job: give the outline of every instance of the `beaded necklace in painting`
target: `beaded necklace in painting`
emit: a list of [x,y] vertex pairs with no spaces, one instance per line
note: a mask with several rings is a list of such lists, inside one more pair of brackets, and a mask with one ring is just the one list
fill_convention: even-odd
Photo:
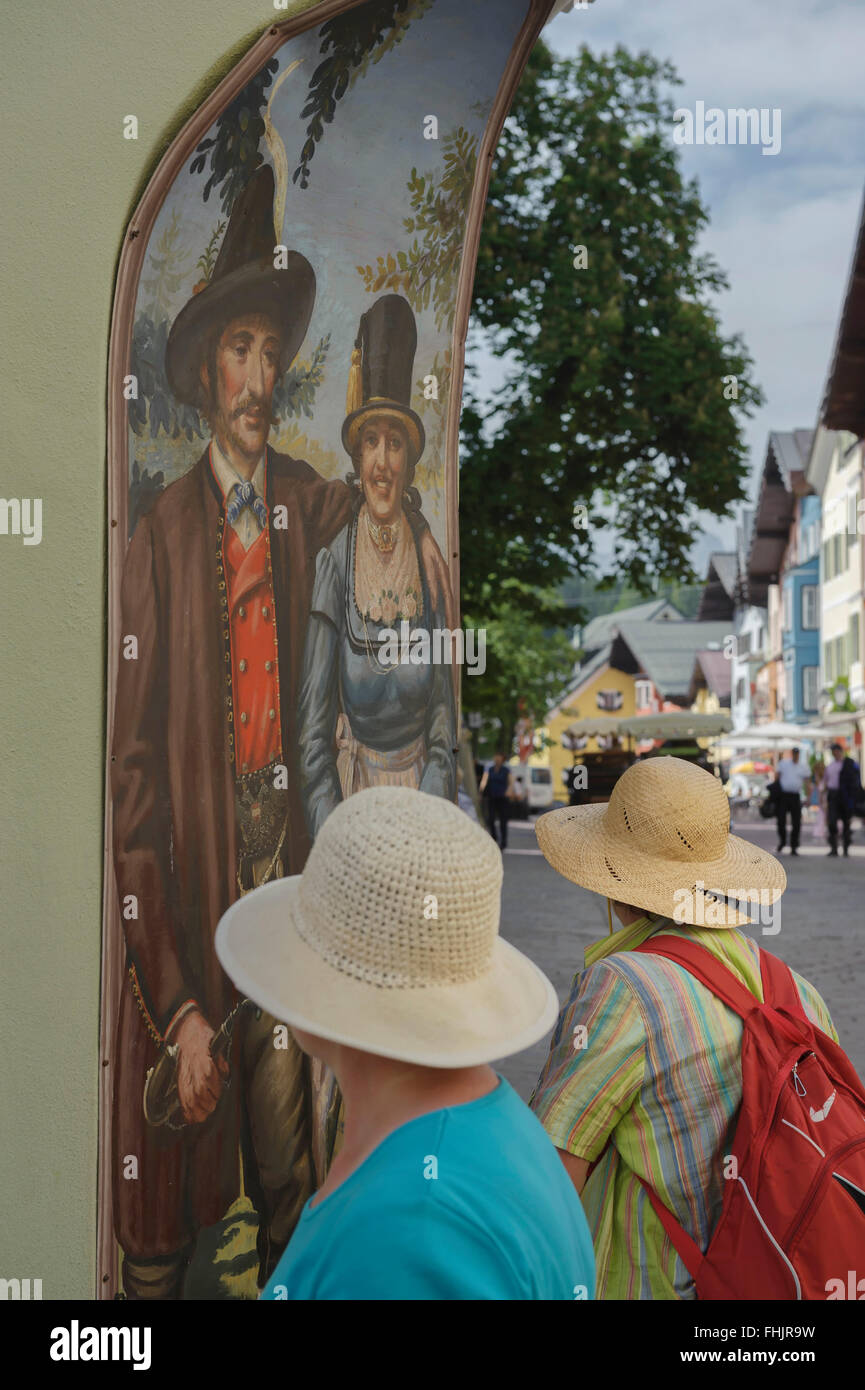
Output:
[[[356,605],[362,618],[390,628],[400,621],[420,618],[423,613],[423,600],[416,548],[409,528],[401,525],[388,528],[390,547],[384,549],[376,543],[372,529],[368,522],[368,512],[365,504],[357,518],[354,587]],[[376,528],[380,532],[387,528]]]

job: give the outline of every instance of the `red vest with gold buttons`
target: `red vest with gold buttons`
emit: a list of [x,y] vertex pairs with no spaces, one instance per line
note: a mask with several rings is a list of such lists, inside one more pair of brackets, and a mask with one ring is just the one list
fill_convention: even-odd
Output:
[[226,525],[224,536],[224,559],[228,590],[236,772],[242,775],[281,761],[281,743],[277,639],[267,530],[263,531],[246,551],[233,528]]

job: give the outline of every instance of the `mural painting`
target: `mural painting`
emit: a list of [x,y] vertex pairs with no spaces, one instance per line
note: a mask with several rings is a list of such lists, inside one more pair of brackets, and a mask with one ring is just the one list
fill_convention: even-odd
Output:
[[308,1062],[283,1024],[237,997],[212,950],[216,923],[233,900],[278,876],[299,873],[319,828],[338,801],[375,782],[405,785],[456,798],[457,674],[448,662],[414,658],[457,625],[456,444],[465,324],[488,160],[519,69],[551,5],[518,0],[379,0],[355,6],[322,5],[268,33],[176,139],[135,216],[118,279],[110,370],[111,658],[103,1038],[109,1041],[101,1120],[101,1292],[139,1299],[254,1297],[273,1269],[340,1140],[339,1097],[331,1077]]

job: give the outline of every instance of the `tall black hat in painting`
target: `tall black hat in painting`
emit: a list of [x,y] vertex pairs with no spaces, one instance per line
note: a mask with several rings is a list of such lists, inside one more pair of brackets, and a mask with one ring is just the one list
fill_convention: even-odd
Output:
[[274,227],[274,176],[269,164],[257,169],[235,202],[210,280],[183,307],[172,325],[166,349],[166,372],[171,389],[180,401],[196,404],[202,355],[209,335],[241,314],[266,314],[279,326],[282,336],[281,363],[285,370],[303,343],[312,313],[316,289],[315,273],[307,259],[296,251],[281,252],[280,269],[274,265],[277,237]]
[[410,405],[417,339],[417,331],[413,311],[404,296],[390,294],[380,297],[361,317],[350,369],[345,418],[342,429],[342,441],[349,455],[354,453],[359,432],[365,420],[378,415],[389,415],[396,418],[406,430],[415,451],[415,463],[425,448],[425,433],[422,421]]

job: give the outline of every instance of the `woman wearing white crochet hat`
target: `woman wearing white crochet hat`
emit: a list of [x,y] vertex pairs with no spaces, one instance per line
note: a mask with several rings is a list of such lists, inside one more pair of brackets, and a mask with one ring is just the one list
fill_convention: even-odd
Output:
[[334,1069],[345,1101],[345,1138],[322,1187],[306,1205],[297,1228],[262,1297],[269,1299],[591,1299],[595,1273],[591,1240],[578,1197],[541,1125],[489,1063],[534,1043],[550,1030],[559,1006],[552,985],[531,961],[498,936],[502,860],[490,837],[447,800],[406,788],[384,786],[362,790],[335,808],[319,832],[302,875],[268,884],[234,903],[219,924],[215,945],[224,969],[242,992],[290,1026],[301,1048]]
[[[633,764],[615,784],[609,803],[557,810],[540,818],[535,832],[546,859],[567,879],[607,899],[610,936],[585,950],[586,969],[576,976],[530,1105],[546,1127],[583,1199],[595,1243],[598,1299],[695,1299],[695,1283],[678,1249],[693,1266],[695,1245],[704,1253],[720,1214],[725,1185],[725,1165],[742,1096],[742,1019],[717,996],[746,990],[769,1004],[788,983],[787,967],[737,929],[751,922],[773,937],[780,928],[778,904],[787,882],[777,858],[729,832],[729,803],[717,778],[685,760],[664,756]],[[813,1023],[838,1040],[825,1005],[815,988],[790,971],[804,1010]],[[613,911],[621,927],[613,933]]]

